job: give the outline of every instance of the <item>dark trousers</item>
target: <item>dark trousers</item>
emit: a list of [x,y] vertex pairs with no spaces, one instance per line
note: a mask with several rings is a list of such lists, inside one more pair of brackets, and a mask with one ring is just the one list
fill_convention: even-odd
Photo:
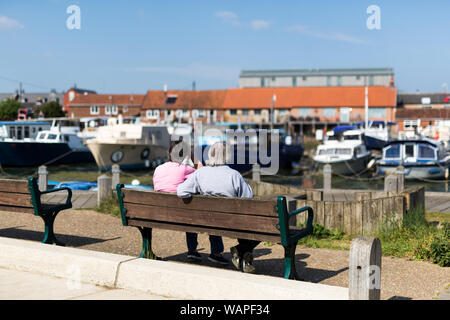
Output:
[[260,243],[260,241],[244,239],[237,239],[238,243],[238,245],[236,246],[239,256],[241,256],[242,257],[244,253],[248,252],[252,253],[253,249]]
[[[224,251],[224,247],[222,239],[223,238],[219,236],[209,235],[209,237],[211,248],[211,253],[216,255],[220,254]],[[190,252],[196,252],[197,250],[198,240],[197,242],[198,236],[196,233],[188,233],[187,231],[186,236],[186,240],[189,253]]]

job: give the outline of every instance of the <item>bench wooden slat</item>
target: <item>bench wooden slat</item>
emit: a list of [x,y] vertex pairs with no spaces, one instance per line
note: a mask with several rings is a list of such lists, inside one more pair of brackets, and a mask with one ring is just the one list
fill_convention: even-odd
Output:
[[2,205],[0,203],[0,211],[13,212],[29,213],[34,214],[34,212],[33,208],[27,207],[14,206]]
[[[277,217],[278,216],[274,209],[276,205],[276,201],[272,200],[257,200],[247,201],[250,199],[240,198],[232,198],[205,196],[197,196],[190,198],[190,202],[186,203],[175,194],[151,191],[123,189],[124,197],[124,201],[126,208],[129,203],[184,209],[188,208],[192,210],[205,211],[216,211],[260,216]],[[147,192],[149,196],[145,196]]]
[[279,234],[279,230],[275,226],[278,222],[278,218],[261,216],[240,215],[235,213],[219,212],[210,210],[208,211],[199,211],[187,209],[183,209],[144,205],[131,203],[126,203],[127,213],[127,217],[134,218],[147,219],[156,221],[178,223],[194,225],[203,225],[209,227],[214,227],[257,232]]
[[28,194],[17,193],[3,192],[0,191],[0,205],[10,205],[31,208],[33,207],[31,201],[31,196],[28,191]]
[[262,241],[268,241],[276,243],[280,243],[280,236],[278,235],[259,233],[254,233],[244,232],[237,230],[230,230],[211,228],[200,226],[180,224],[175,224],[153,221],[145,220],[145,221],[132,218],[128,220],[128,226],[140,227],[155,228],[162,229],[185,232],[202,233],[226,237],[234,239],[238,239],[238,238],[251,240]]
[[23,180],[18,180],[0,179],[0,192],[4,192],[19,193],[28,194],[30,193],[28,187],[28,182]]

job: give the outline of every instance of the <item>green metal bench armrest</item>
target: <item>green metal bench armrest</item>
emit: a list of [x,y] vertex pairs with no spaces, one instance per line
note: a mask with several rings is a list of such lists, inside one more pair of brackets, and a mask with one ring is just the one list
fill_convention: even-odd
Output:
[[68,191],[68,196],[65,204],[67,205],[71,204],[72,192],[72,190],[71,189],[67,187],[65,187],[61,188],[53,189],[45,191],[39,191],[40,195],[45,194],[47,194],[60,191],[64,191],[64,190]]
[[[278,196],[276,210],[278,214],[279,220],[277,227],[280,231],[281,243],[283,246],[287,246],[291,245],[295,243],[300,239],[312,233],[313,229],[313,210],[310,206],[306,206],[290,212],[287,211],[287,202],[285,196]],[[289,218],[305,211],[307,211],[308,215],[306,227],[298,231],[294,234],[291,234],[291,231],[289,227]]]
[[307,220],[306,227],[302,229],[298,232],[294,234],[289,236],[289,242],[296,241],[312,233],[313,229],[313,217],[314,217],[312,208],[308,206],[306,206],[288,213],[289,217],[296,215],[305,211],[308,211],[308,216]]

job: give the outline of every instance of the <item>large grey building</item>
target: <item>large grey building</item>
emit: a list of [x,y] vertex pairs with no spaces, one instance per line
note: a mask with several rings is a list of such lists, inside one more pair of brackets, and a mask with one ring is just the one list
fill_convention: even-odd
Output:
[[280,70],[242,70],[239,79],[239,88],[245,88],[278,87],[314,87],[337,86],[394,86],[394,72],[392,68],[362,68],[360,69],[320,69]]

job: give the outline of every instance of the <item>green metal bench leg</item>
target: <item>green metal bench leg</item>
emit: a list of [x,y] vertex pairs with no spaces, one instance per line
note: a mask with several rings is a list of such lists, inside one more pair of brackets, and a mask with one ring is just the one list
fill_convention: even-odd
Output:
[[53,213],[49,213],[42,216],[40,217],[44,220],[45,226],[45,234],[42,243],[49,244],[55,244],[61,246],[65,246],[65,244],[57,240],[54,233],[54,229],[53,227],[55,218],[59,212],[55,212]]
[[158,257],[153,253],[152,248],[152,230],[153,229],[149,228],[138,227],[139,231],[141,232],[142,238],[142,243],[143,243],[141,252],[139,257],[149,259],[160,260],[162,259]]
[[284,272],[285,270],[284,278],[287,279],[303,280],[298,276],[295,265],[295,256],[296,244],[292,244],[287,246],[283,246],[285,251],[284,266]]

